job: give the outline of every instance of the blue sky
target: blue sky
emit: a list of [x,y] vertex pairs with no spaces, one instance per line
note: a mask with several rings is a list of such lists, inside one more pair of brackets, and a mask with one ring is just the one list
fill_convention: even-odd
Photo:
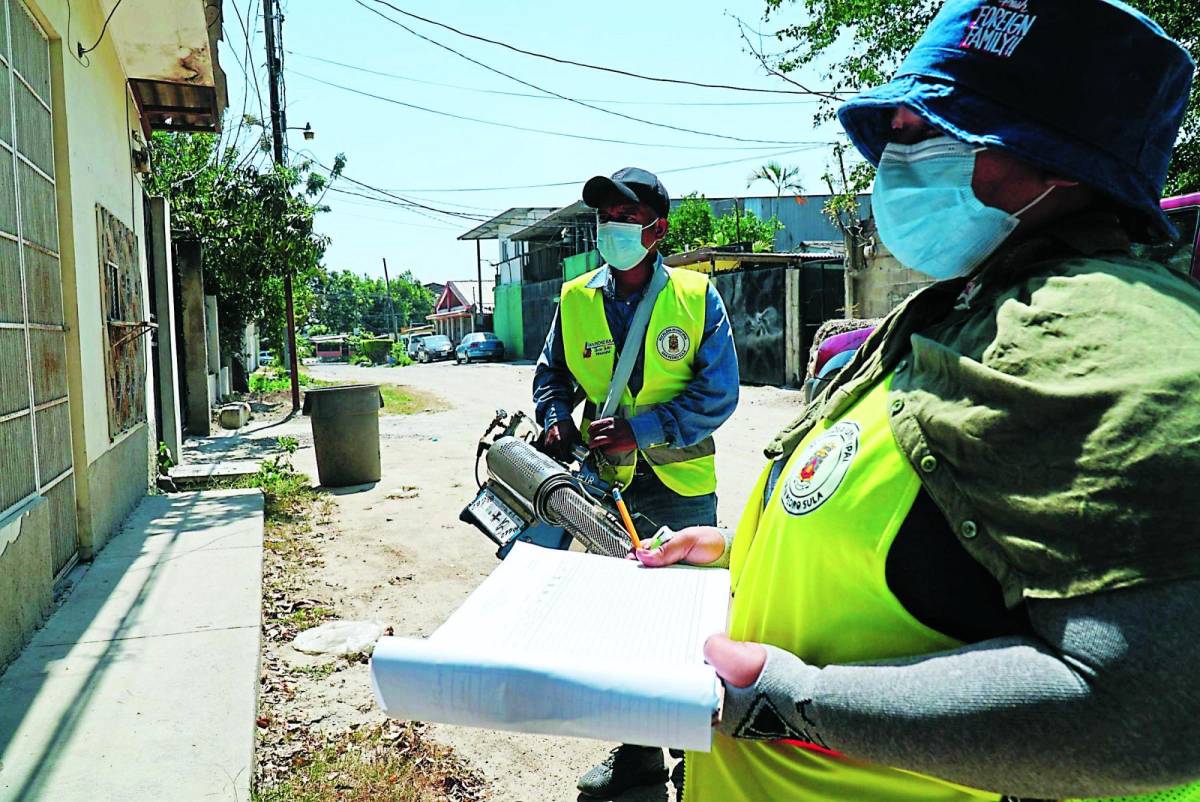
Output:
[[[764,182],[747,191],[747,175],[770,155],[799,151],[776,159],[800,167],[806,190],[819,193],[829,148],[787,144],[755,145],[663,129],[597,112],[557,99],[518,97],[469,90],[538,93],[417,38],[351,0],[284,0],[288,126],[312,125],[317,137],[307,143],[298,131],[289,132],[289,147],[330,165],[338,152],[347,154],[346,176],[429,205],[470,215],[488,215],[513,206],[561,206],[577,200],[584,179],[634,164],[659,173],[673,197],[695,190],[709,196],[774,193]],[[789,86],[764,72],[739,39],[735,14],[752,26],[761,26],[762,0],[669,0],[657,3],[617,0],[602,4],[565,4],[551,0],[514,0],[504,3],[475,0],[391,0],[397,6],[471,32],[549,54],[644,73],[706,82],[781,89]],[[653,122],[749,139],[800,142],[832,141],[837,125],[813,128],[814,102],[797,96],[756,94],[659,84],[554,64],[465,38],[377,7],[415,30],[495,68],[558,93]],[[407,269],[426,282],[475,276],[475,245],[455,238],[478,223],[331,192],[325,198],[332,211],[319,217],[318,230],[332,238],[325,260],[328,267],[382,276],[381,258],[386,256],[391,274]],[[226,0],[222,63],[228,79],[231,114],[226,137],[233,136],[244,99],[256,115],[259,97],[236,61],[245,59],[245,41],[232,0]],[[444,117],[348,92],[329,83],[444,112],[532,128],[663,146],[605,143],[512,130]],[[260,0],[238,0],[237,8],[252,28],[252,54],[266,104]],[[569,186],[491,191],[447,192],[437,190],[542,184],[578,180]],[[712,106],[667,105],[671,103],[766,103],[775,105]],[[678,172],[662,171],[734,160],[739,163]],[[496,259],[495,242],[483,243],[484,261]],[[362,187],[339,181],[338,188],[363,193]],[[808,85],[820,86],[816,76],[801,75]]]

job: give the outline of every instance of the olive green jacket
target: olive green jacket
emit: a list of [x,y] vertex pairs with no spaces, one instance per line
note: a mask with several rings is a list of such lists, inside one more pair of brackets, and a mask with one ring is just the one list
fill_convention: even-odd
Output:
[[895,373],[890,394],[891,427],[896,440],[967,551],[1000,582],[1010,607],[1027,598],[1065,598],[1151,582],[1200,576],[1200,285],[1152,262],[1132,257],[1130,241],[1113,216],[1090,214],[1061,223],[996,252],[973,279],[942,282],[914,294],[888,316],[834,381],[766,450],[768,458],[785,459],[818,421],[838,416],[886,374]]

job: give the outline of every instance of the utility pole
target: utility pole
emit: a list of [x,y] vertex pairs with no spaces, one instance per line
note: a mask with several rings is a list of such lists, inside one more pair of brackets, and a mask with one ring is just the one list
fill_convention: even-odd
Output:
[[391,325],[393,336],[393,342],[398,342],[398,331],[396,313],[388,273],[386,258],[382,260],[388,299],[390,311]]
[[482,274],[481,243],[479,239],[476,239],[477,253],[477,306],[478,322],[477,331],[483,331],[483,305]]
[[[263,0],[263,6],[272,133],[274,163],[280,167],[285,166],[285,146],[284,139],[286,128],[285,111],[281,104],[281,89],[282,78],[279,40],[282,32],[282,19],[275,0]],[[286,311],[286,325],[285,352],[290,371],[293,413],[301,408],[298,373],[298,360],[296,344],[292,264],[285,266],[284,280]]]

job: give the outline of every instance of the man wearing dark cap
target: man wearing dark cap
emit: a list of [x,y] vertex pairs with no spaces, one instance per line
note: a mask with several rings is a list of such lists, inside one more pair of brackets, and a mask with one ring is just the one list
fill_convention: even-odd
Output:
[[872,204],[881,239],[900,261],[939,280],[890,314],[835,379],[767,449],[768,463],[730,545],[715,528],[693,527],[639,559],[645,564],[708,563],[730,552],[733,588],[729,634],[711,637],[704,650],[727,690],[711,753],[688,754],[684,798],[690,802],[966,800],[1120,798],[1182,802],[1200,799],[1200,684],[1200,491],[1200,286],[1165,267],[1136,257],[1131,243],[1175,236],[1158,203],[1195,68],[1186,52],[1151,20],[1117,0],[948,0],[892,80],[845,103],[838,115],[854,144],[878,168]]
[[[630,509],[659,526],[681,529],[691,525],[716,525],[715,449],[712,434],[735,410],[739,389],[738,366],[729,322],[720,296],[703,273],[665,268],[657,246],[667,232],[670,197],[658,177],[641,168],[624,168],[611,177],[597,176],[585,183],[582,200],[597,212],[597,247],[606,264],[563,285],[560,304],[536,368],[533,389],[537,419],[544,431],[542,449],[566,462],[580,443],[602,454],[603,478],[623,488]],[[579,781],[584,795],[607,798],[635,785],[665,782],[667,775],[661,748],[621,746]],[[571,417],[578,389],[584,395],[583,436]],[[597,417],[608,405],[612,413]]]

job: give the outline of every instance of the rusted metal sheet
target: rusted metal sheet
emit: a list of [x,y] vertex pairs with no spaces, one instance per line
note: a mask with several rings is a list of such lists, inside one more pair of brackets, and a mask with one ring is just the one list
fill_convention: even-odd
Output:
[[0,516],[39,492],[50,502],[52,525],[52,570],[56,576],[71,564],[78,549],[62,293],[58,246],[58,233],[48,43],[46,37],[18,0],[0,0],[0,34],[11,24],[11,35],[0,35],[0,134],[4,147],[0,147]]
[[134,92],[139,109],[153,130],[197,131],[215,132],[220,130],[220,104],[217,90],[212,87],[162,81],[131,79],[130,84]]
[[103,315],[105,320],[105,348],[110,440],[146,419],[146,381],[145,334],[147,323],[143,318],[143,299],[137,240],[132,230],[98,203],[97,210]]
[[78,546],[77,520],[75,506],[74,475],[68,475],[44,494],[49,504],[52,563],[56,578],[66,571],[74,561]]
[[[72,467],[69,446],[71,439],[69,406],[64,402],[36,411],[36,435],[38,442],[40,484],[47,485]],[[63,449],[65,443],[69,448]]]
[[27,414],[0,423],[0,512],[6,510],[34,493],[37,489],[33,459],[31,417]]
[[[61,282],[60,263],[58,258],[26,246],[24,252],[25,273],[29,299],[28,310],[30,322],[36,324],[60,326],[64,324]],[[0,254],[4,246],[0,245]]]
[[30,394],[27,370],[25,333],[23,329],[0,328],[0,418],[27,409],[30,402]]

